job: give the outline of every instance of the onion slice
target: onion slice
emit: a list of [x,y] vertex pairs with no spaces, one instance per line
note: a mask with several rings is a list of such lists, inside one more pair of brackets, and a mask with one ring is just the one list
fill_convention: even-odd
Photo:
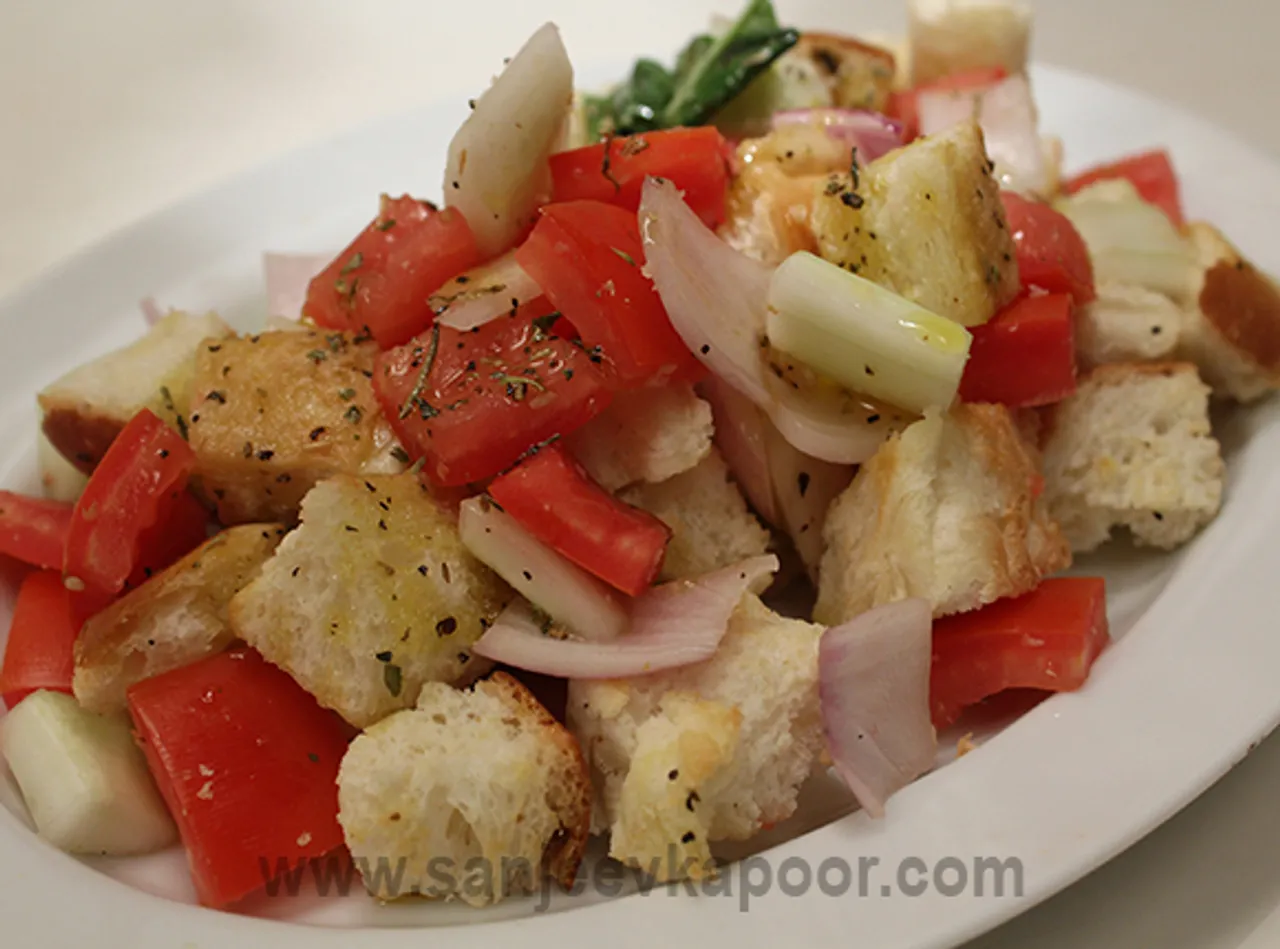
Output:
[[780,566],[776,556],[756,557],[692,580],[678,581],[656,587],[633,602],[630,631],[615,642],[590,642],[552,638],[539,626],[527,604],[519,602],[508,608],[472,648],[477,655],[530,671],[558,677],[578,679],[606,679],[642,675],[704,661],[713,656],[743,595],[761,578],[775,573]]
[[699,392],[712,407],[714,422],[714,440],[743,493],[761,518],[771,525],[778,525],[779,518],[768,455],[771,424],[761,409],[714,374],[699,385]]
[[606,641],[621,636],[629,622],[624,598],[606,585],[533,537],[508,514],[487,498],[471,498],[461,503],[459,514],[459,530],[462,542],[475,557],[488,566],[514,588],[570,631],[585,640]]
[[263,263],[267,301],[267,316],[295,320],[300,319],[311,280],[333,261],[334,254],[290,254],[269,252],[263,255]]
[[902,124],[880,113],[864,110],[828,108],[786,110],[774,113],[772,123],[774,128],[796,125],[819,125],[833,139],[857,148],[859,162],[864,164],[877,159],[887,153],[902,146],[904,130]]
[[929,700],[932,618],[929,603],[918,598],[882,605],[822,634],[819,653],[819,687],[824,733],[835,770],[872,817],[883,818],[886,799],[934,766],[937,738],[930,719]]
[[440,324],[461,331],[470,330],[510,313],[519,306],[541,295],[542,291],[536,282],[516,261],[513,250],[494,260],[454,278],[439,289],[428,301],[438,315]]
[[165,313],[159,306],[154,297],[148,296],[139,301],[139,305],[145,322],[148,327],[153,327],[164,317]]

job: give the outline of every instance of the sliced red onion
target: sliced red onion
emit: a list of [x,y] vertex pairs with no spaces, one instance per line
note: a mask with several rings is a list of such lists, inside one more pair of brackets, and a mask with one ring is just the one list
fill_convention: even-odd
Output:
[[826,411],[798,397],[779,391],[777,400],[769,412],[771,420],[783,438],[801,453],[833,464],[844,465],[859,465],[870,459],[893,431],[889,426],[877,423],[868,425],[865,414],[847,415]]
[[921,598],[900,601],[873,609],[842,625],[826,630],[821,638],[819,658],[819,686],[824,733],[835,770],[872,817],[883,817],[886,799],[934,766],[937,738],[930,719],[929,699],[932,618],[930,605]]
[[731,617],[742,598],[757,580],[778,571],[778,559],[770,555],[751,559],[692,580],[678,581],[653,588],[634,602],[629,633],[611,642],[588,642],[550,637],[537,623],[527,603],[519,601],[508,608],[473,647],[474,653],[515,667],[557,677],[577,679],[606,679],[642,675],[711,659],[726,632]]
[[768,456],[769,420],[762,410],[714,374],[699,385],[699,392],[712,407],[714,419],[714,440],[741,489],[760,517],[770,524],[778,525],[779,518]]
[[334,260],[334,254],[292,254],[267,252],[263,257],[268,316],[281,317],[293,320],[300,318],[311,280]]
[[865,110],[818,108],[790,110],[773,113],[772,122],[775,128],[791,125],[821,125],[832,139],[857,147],[860,162],[870,162],[903,145],[903,129],[901,123],[880,113]]
[[848,487],[854,476],[854,466],[829,463],[799,451],[783,437],[773,425],[768,423],[766,434],[767,458],[776,500],[779,520],[773,523],[785,530],[791,539],[812,580],[817,581],[820,562],[824,552],[823,531],[829,507],[836,497]]
[[145,322],[148,327],[153,327],[164,317],[165,313],[159,306],[153,297],[148,296],[140,301],[139,304]]
[[455,278],[438,290],[429,300],[439,317],[440,324],[462,331],[470,330],[507,314],[520,305],[541,295],[542,291],[534,279],[521,268],[515,258],[513,250],[496,259]]

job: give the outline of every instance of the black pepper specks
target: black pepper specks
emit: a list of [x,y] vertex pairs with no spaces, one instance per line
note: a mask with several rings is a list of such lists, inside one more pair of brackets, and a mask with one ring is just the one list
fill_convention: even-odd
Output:
[[436,625],[436,631],[439,636],[446,637],[451,635],[457,630],[457,621],[455,617],[450,616],[439,621]]
[[673,781],[677,780],[679,776],[679,773],[678,769],[672,769],[668,774],[668,780]]
[[800,472],[797,479],[799,494],[801,498],[805,497],[810,484],[811,478],[808,472]]

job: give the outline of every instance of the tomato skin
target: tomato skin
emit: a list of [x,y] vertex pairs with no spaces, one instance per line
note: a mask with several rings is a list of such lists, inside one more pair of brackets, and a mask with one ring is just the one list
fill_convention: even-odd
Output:
[[[68,533],[63,571],[74,593],[73,601],[83,617],[93,614],[115,598],[132,579],[136,584],[143,578],[134,573],[141,568],[160,569],[204,539],[191,529],[191,507],[185,490],[197,459],[185,439],[145,408],[125,426],[93,473],[74,509]],[[175,554],[174,545],[187,547]]]
[[1076,391],[1077,378],[1071,296],[1065,294],[1022,296],[986,324],[971,328],[972,340],[969,357],[959,388],[960,399],[967,402],[994,402],[1017,408],[1048,405],[1062,400]]
[[623,592],[636,597],[656,580],[672,531],[651,514],[614,498],[592,479],[579,464],[555,444],[542,449],[491,483],[488,494],[508,513],[538,539],[574,563]]
[[1003,67],[995,66],[966,70],[908,90],[891,92],[886,113],[902,122],[904,130],[903,143],[908,144],[919,136],[919,113],[918,98],[920,93],[936,91],[970,91],[993,85],[1007,78],[1009,73]]
[[612,366],[620,388],[628,388],[652,382],[700,378],[703,370],[672,326],[655,287],[643,273],[644,257],[636,216],[620,208],[595,201],[577,201],[545,207],[532,234],[516,252],[516,260],[539,285],[555,307],[571,320],[586,344],[600,347]]
[[72,517],[72,505],[0,490],[0,555],[8,556],[30,565],[47,569],[60,569],[64,555],[66,540]]
[[601,375],[602,357],[544,328],[554,310],[544,297],[521,306],[514,315],[497,319],[469,332],[440,327],[436,354],[418,399],[405,411],[432,350],[433,330],[379,356],[375,361],[373,386],[376,397],[406,451],[415,459],[424,459],[423,474],[437,487],[455,487],[485,480],[514,463],[527,449],[556,435],[567,435],[592,419],[608,406],[612,396]]
[[953,723],[964,709],[1005,690],[1026,688],[1055,692],[1076,690],[1083,685],[1095,660],[1110,641],[1103,579],[1073,577],[1046,579],[1035,591],[1015,599],[1001,600],[973,612],[943,618],[934,623],[930,693],[932,720],[939,729]]
[[324,328],[368,331],[383,349],[399,345],[428,328],[435,318],[428,298],[451,278],[483,262],[468,222],[456,209],[437,210],[433,205],[405,196],[395,199],[383,196],[380,214],[310,283],[303,313]]
[[60,571],[42,570],[27,574],[19,589],[0,673],[0,697],[10,710],[33,691],[48,690],[71,694],[74,666],[73,647],[80,627],[73,614],[69,591],[65,588]]
[[249,648],[239,648],[137,683],[128,690],[128,705],[154,778],[180,829],[200,903],[213,908],[225,907],[263,888],[282,863],[288,866],[329,853],[344,843],[338,820],[337,773],[349,740],[349,730],[334,713],[320,707],[292,678]]
[[1179,182],[1168,151],[1161,149],[1126,157],[1111,163],[1087,170],[1065,182],[1063,188],[1066,193],[1073,194],[1093,183],[1120,178],[1130,180],[1143,199],[1163,210],[1175,226],[1180,228],[1185,220],[1181,204]]
[[[550,161],[553,183],[553,203],[587,200],[606,202],[634,212],[638,211],[644,179],[649,176],[670,179],[684,194],[686,202],[708,227],[715,228],[724,221],[729,174],[725,159],[727,142],[716,128],[708,126],[665,130],[609,139],[607,143],[600,143],[552,155]],[[605,166],[606,146],[610,157],[607,170]]]
[[1050,293],[1070,293],[1076,305],[1083,305],[1096,298],[1093,270],[1087,246],[1069,219],[1046,204],[1027,200],[1014,192],[1004,191],[1001,195],[1010,232],[1014,240],[1021,283],[1024,289],[1038,288]]

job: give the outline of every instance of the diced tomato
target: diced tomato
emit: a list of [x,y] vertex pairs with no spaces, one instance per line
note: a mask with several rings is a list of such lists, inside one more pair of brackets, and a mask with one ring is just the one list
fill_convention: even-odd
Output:
[[1086,304],[1096,297],[1092,265],[1087,246],[1070,220],[1047,204],[1027,200],[1015,192],[1004,191],[1002,198],[1010,233],[1014,240],[1021,283],[1024,289],[1038,288],[1050,293],[1069,293],[1077,305]]
[[1122,158],[1115,162],[1090,169],[1066,181],[1063,188],[1070,195],[1096,182],[1121,178],[1130,180],[1144,200],[1161,208],[1177,228],[1185,222],[1181,204],[1179,183],[1168,152],[1162,149]]
[[552,155],[550,161],[553,183],[553,201],[558,203],[588,199],[610,203],[634,212],[638,211],[644,179],[649,176],[670,179],[684,194],[686,202],[708,227],[714,228],[724,221],[728,179],[725,153],[726,141],[716,128],[707,127],[681,128],[613,138],[608,141]]
[[76,592],[73,601],[82,618],[97,612],[119,594],[140,568],[160,569],[204,539],[192,529],[192,510],[186,487],[197,460],[187,441],[146,408],[125,426],[93,473],[74,510],[68,534],[63,571],[70,589]]
[[182,835],[199,901],[213,908],[225,907],[261,889],[280,870],[326,854],[343,845],[343,835],[338,820],[337,773],[348,744],[349,730],[335,714],[323,708],[287,674],[248,648],[239,648],[137,683],[128,690],[128,704],[150,768]]
[[61,569],[73,507],[69,504],[0,491],[0,555],[11,557],[31,565],[48,569]]
[[919,135],[919,118],[918,97],[921,92],[932,91],[970,91],[993,85],[1008,77],[1007,70],[999,66],[980,68],[959,72],[913,89],[891,93],[886,112],[904,125],[904,142],[912,142]]
[[174,496],[164,517],[138,539],[139,558],[125,585],[124,590],[136,588],[193,550],[208,538],[209,512],[188,490],[182,490]]
[[618,500],[593,481],[586,471],[557,445],[545,447],[496,480],[489,487],[489,495],[531,534],[582,568],[629,595],[639,595],[651,585],[659,571],[672,531],[653,515]]
[[80,625],[74,620],[68,592],[58,571],[43,570],[30,572],[24,579],[18,593],[0,674],[0,697],[10,709],[32,692],[42,689],[72,693],[73,648]]
[[571,320],[586,344],[601,347],[623,388],[676,378],[699,378],[703,370],[672,326],[653,283],[643,274],[644,256],[636,216],[620,208],[595,201],[577,201],[547,206],[529,239],[516,251],[516,260],[539,285],[553,304]]
[[401,442],[412,457],[425,459],[424,474],[437,486],[458,486],[487,479],[515,462],[530,447],[556,435],[568,435],[605,409],[612,397],[598,369],[603,357],[553,333],[558,318],[544,297],[521,306],[514,315],[500,318],[467,332],[441,326],[377,357],[372,385],[380,404]]
[[325,329],[367,330],[383,349],[399,345],[428,328],[435,318],[428,298],[451,278],[483,262],[471,230],[463,215],[455,209],[437,210],[433,205],[405,196],[395,199],[383,196],[380,213],[332,263],[311,281],[303,313]]
[[943,618],[934,623],[931,680],[931,708],[934,725],[940,728],[953,723],[964,709],[1007,689],[1028,688],[1054,692],[1073,691],[1083,685],[1095,660],[1109,642],[1104,580],[1097,578],[1058,578],[1045,580],[1035,591],[1015,599],[1001,600],[973,612]]
[[1066,294],[1024,296],[999,313],[985,325],[971,328],[972,345],[959,390],[961,399],[967,402],[993,402],[1015,407],[1041,406],[1058,402],[1075,392],[1077,379],[1071,297]]

